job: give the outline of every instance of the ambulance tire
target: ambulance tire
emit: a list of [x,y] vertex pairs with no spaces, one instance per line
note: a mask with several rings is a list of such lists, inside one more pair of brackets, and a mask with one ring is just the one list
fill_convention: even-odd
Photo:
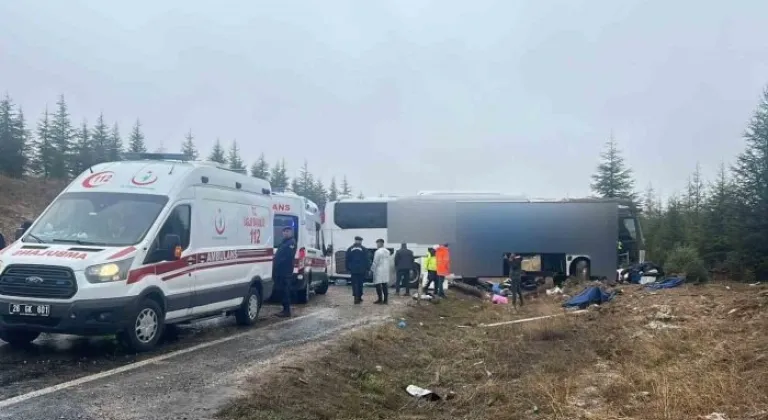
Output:
[[27,346],[36,339],[38,338],[41,333],[32,331],[18,330],[0,330],[0,341],[3,341],[7,343],[12,347],[17,348],[22,348]]
[[[118,340],[125,345],[131,350],[138,353],[152,350],[159,342],[164,332],[165,324],[164,322],[165,316],[159,304],[154,299],[145,298],[135,308],[132,315],[129,319],[129,324],[125,331],[118,334]],[[137,324],[145,322],[147,328],[152,328],[152,323],[154,323],[154,332],[148,331],[137,332]],[[149,338],[145,334],[150,334]]]
[[262,304],[262,298],[258,289],[254,287],[250,287],[248,294],[245,297],[241,305],[235,313],[236,323],[241,326],[252,326],[258,319]]
[[329,280],[327,276],[326,276],[321,285],[315,288],[315,294],[319,295],[323,295],[326,294],[329,288]]
[[301,304],[305,304],[309,302],[310,298],[311,290],[311,278],[308,274],[306,277],[305,284],[302,290],[296,290],[296,299],[297,303]]

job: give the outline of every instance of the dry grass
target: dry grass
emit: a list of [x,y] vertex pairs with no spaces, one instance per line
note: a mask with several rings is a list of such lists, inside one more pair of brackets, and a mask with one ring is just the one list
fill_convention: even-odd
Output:
[[12,241],[16,229],[24,219],[35,219],[62,190],[66,184],[60,181],[44,181],[39,179],[31,178],[20,180],[0,176],[0,231],[5,237],[8,242]]
[[[405,330],[389,325],[345,337],[325,354],[300,366],[282,369],[280,374],[258,382],[248,397],[241,398],[222,411],[221,417],[232,419],[466,419],[515,418],[562,419],[694,419],[720,412],[732,419],[768,419],[768,341],[766,337],[768,290],[742,285],[716,284],[698,287],[692,286],[652,293],[629,286],[613,303],[580,316],[563,317],[493,328],[461,328],[457,326],[533,316],[559,310],[555,302],[532,304],[518,315],[506,307],[494,306],[458,295],[438,305],[427,305],[409,310]],[[452,397],[442,402],[418,401],[407,395],[404,388],[411,383]]]

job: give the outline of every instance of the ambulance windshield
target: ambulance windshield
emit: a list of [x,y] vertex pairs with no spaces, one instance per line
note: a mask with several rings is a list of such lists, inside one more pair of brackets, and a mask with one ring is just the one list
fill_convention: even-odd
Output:
[[67,243],[98,246],[123,246],[134,245],[141,241],[151,227],[168,200],[166,196],[143,194],[90,192],[63,193],[40,218],[22,240],[26,242],[49,243]]

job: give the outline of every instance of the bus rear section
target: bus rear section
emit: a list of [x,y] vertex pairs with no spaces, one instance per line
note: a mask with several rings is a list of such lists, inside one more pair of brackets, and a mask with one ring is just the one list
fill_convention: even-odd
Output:
[[[393,254],[400,247],[400,243],[390,243],[388,239],[387,224],[388,204],[395,199],[388,197],[381,197],[365,199],[345,198],[327,203],[324,211],[323,231],[326,242],[326,259],[330,278],[337,281],[350,280],[350,275],[346,268],[346,251],[354,242],[355,237],[363,237],[363,244],[369,251],[371,261],[376,248],[375,241],[382,238],[385,242],[385,247]],[[426,246],[410,246],[418,260],[426,254]],[[410,279],[414,282],[421,276],[421,265],[416,263]],[[394,285],[395,277],[394,273],[389,283]],[[394,266],[391,272],[395,273]]]

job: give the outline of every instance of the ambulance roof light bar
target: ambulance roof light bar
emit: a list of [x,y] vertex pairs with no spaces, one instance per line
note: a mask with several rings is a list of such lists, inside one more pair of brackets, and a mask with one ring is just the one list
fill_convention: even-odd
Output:
[[155,160],[166,161],[180,161],[185,162],[194,160],[188,156],[182,153],[159,153],[137,152],[125,152],[121,154],[122,160],[129,161]]

